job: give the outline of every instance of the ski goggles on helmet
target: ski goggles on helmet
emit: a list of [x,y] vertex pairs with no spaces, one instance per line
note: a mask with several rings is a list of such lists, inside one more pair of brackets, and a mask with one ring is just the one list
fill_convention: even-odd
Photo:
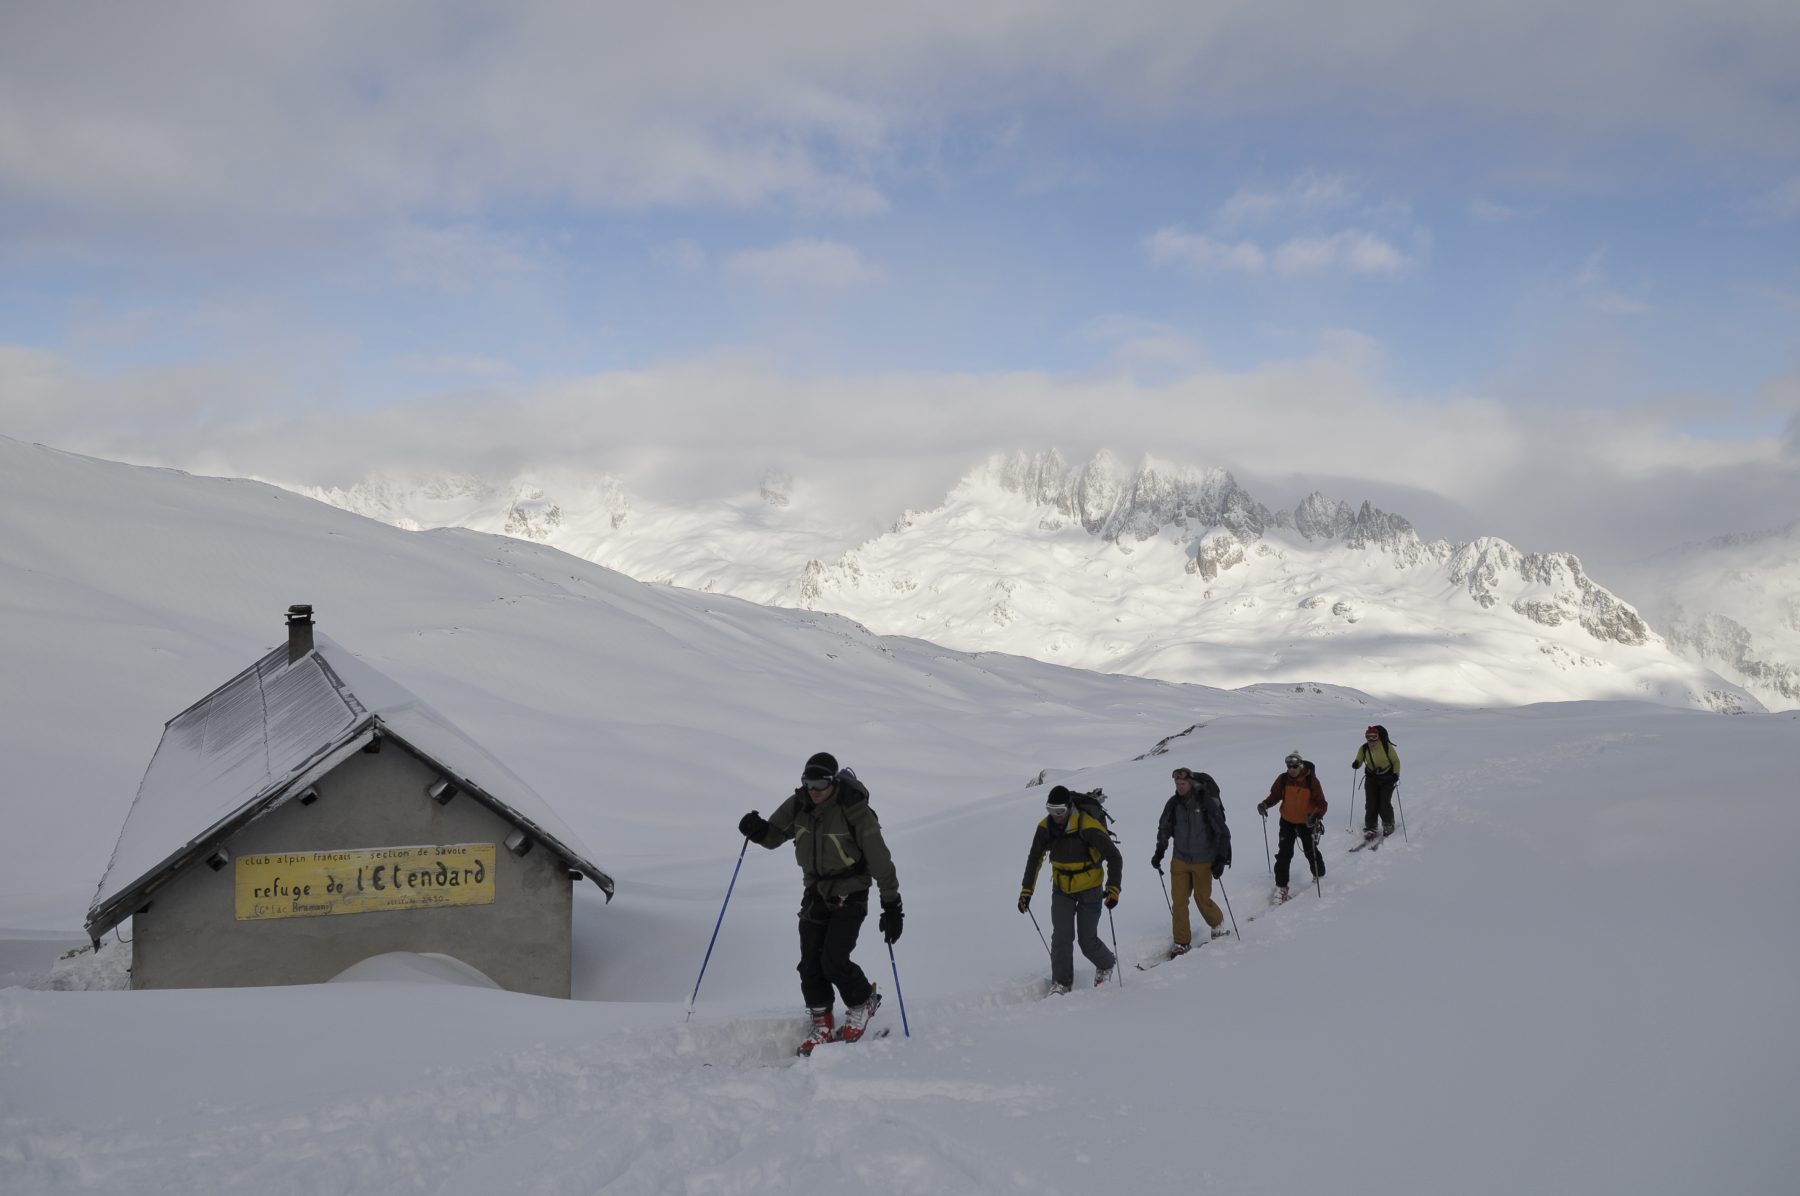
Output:
[[1171,774],[1172,779],[1179,781],[1183,780],[1192,781],[1193,777],[1191,770],[1185,767],[1178,767],[1173,770]]
[[1301,766],[1304,762],[1302,758],[1298,756],[1287,756],[1284,763],[1291,768]]
[[817,792],[831,788],[835,782],[835,778],[828,776],[807,776],[802,778],[802,783],[806,789]]

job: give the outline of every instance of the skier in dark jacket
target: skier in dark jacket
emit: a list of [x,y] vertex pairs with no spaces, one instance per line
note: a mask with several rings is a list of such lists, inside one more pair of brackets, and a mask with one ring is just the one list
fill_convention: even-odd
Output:
[[[868,910],[869,888],[879,885],[881,908],[879,924],[885,943],[894,943],[902,934],[903,912],[895,868],[866,788],[849,769],[840,770],[835,756],[821,752],[810,757],[803,768],[802,783],[765,821],[754,809],[739,822],[739,831],[749,839],[771,850],[792,839],[805,882],[799,916],[801,987],[812,1021],[812,1031],[799,1048],[806,1055],[817,1045],[837,1039],[857,1041],[881,1003],[880,993],[851,957]],[[833,1020],[834,988],[847,1007],[841,1032]]]
[[1122,858],[1103,819],[1078,808],[1068,788],[1057,785],[1046,796],[1046,816],[1036,827],[1018,900],[1018,911],[1027,912],[1044,856],[1050,856],[1054,881],[1052,901],[1052,995],[1070,992],[1073,979],[1073,949],[1077,938],[1086,958],[1096,966],[1094,985],[1102,985],[1111,977],[1117,959],[1097,934],[1101,907],[1115,908],[1121,892]]
[[1300,840],[1315,879],[1325,876],[1325,864],[1317,845],[1327,804],[1315,767],[1295,749],[1285,759],[1285,770],[1272,781],[1269,796],[1258,804],[1258,811],[1266,819],[1269,808],[1280,805],[1280,833],[1278,850],[1274,863],[1276,890],[1274,900],[1278,903],[1288,900],[1290,867],[1295,842]]
[[1172,771],[1175,792],[1166,803],[1160,818],[1152,865],[1160,875],[1165,852],[1172,844],[1175,857],[1171,860],[1173,937],[1172,958],[1186,953],[1191,945],[1189,902],[1191,896],[1215,939],[1230,933],[1222,928],[1225,916],[1211,897],[1212,881],[1221,879],[1232,858],[1230,835],[1218,786],[1210,775],[1179,766]]
[[1372,725],[1365,729],[1365,742],[1358,750],[1351,766],[1354,771],[1367,765],[1364,784],[1365,803],[1364,840],[1369,841],[1376,839],[1378,819],[1383,837],[1392,834],[1395,828],[1393,793],[1400,777],[1400,759],[1384,725]]

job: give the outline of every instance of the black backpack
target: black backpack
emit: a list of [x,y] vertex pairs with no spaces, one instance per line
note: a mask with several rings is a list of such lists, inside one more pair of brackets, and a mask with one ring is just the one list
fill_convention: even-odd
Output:
[[1103,804],[1108,800],[1101,788],[1086,792],[1068,792],[1071,806],[1099,822],[1113,841],[1118,842],[1118,835],[1110,829],[1114,820]]

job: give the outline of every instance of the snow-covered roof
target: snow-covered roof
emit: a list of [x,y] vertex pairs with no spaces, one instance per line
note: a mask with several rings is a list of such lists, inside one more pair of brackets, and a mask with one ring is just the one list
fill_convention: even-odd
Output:
[[399,683],[361,661],[326,636],[315,635],[315,648],[290,665],[284,644],[168,722],[136,796],[88,914],[87,929],[96,939],[137,909],[149,891],[252,820],[297,795],[379,735],[394,739],[452,779],[457,787],[525,829],[612,896],[613,880],[591,862],[591,853],[536,792],[473,739]]

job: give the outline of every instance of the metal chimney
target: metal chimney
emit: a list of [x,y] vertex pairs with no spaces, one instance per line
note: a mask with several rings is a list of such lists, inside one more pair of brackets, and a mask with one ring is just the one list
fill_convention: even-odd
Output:
[[309,604],[295,604],[288,608],[286,619],[288,631],[288,662],[292,664],[313,650],[313,607]]

